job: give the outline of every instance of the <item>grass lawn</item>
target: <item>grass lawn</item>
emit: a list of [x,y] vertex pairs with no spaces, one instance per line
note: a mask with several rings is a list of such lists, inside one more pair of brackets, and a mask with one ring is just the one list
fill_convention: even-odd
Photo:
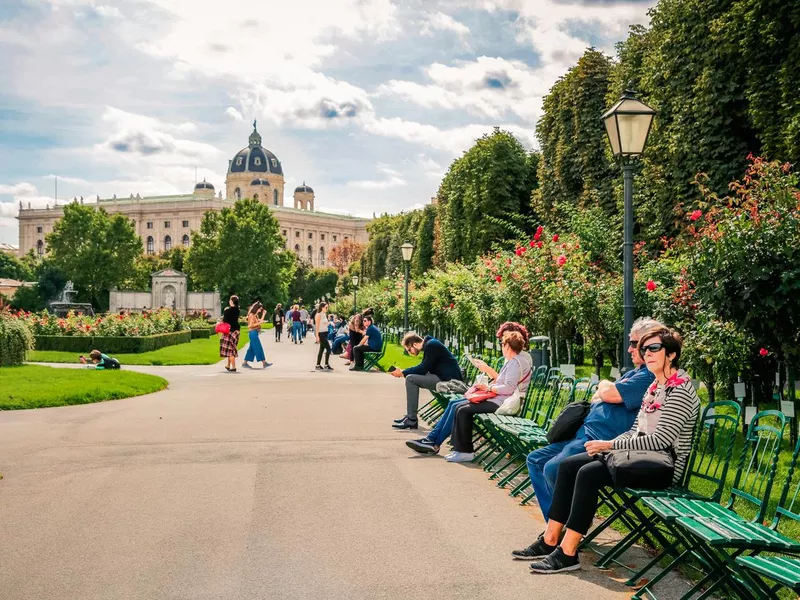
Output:
[[167,381],[160,377],[127,371],[100,371],[85,369],[64,369],[35,365],[25,365],[16,367],[0,367],[0,410],[26,409],[92,403],[147,394],[164,389],[167,385]]
[[[195,339],[188,343],[165,347],[149,352],[134,354],[114,354],[113,356],[119,360],[123,366],[128,365],[200,365],[213,364],[221,360],[219,353],[219,337],[215,335],[206,339]],[[28,353],[27,361],[33,362],[72,363],[78,362],[78,354],[70,352],[56,351],[34,351]],[[239,346],[240,350],[248,341],[248,336],[245,329],[244,334],[240,336]]]

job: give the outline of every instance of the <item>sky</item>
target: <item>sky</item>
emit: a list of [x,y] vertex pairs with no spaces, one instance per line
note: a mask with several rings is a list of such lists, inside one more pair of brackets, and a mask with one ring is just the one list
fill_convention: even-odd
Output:
[[223,191],[228,160],[245,147],[255,119],[264,145],[282,161],[288,194],[304,181],[316,190],[316,210],[366,216],[415,209],[429,203],[450,163],[496,125],[513,132],[528,149],[536,148],[535,129],[544,97],[554,82],[570,68],[588,46],[613,54],[615,43],[626,38],[631,23],[646,23],[653,0],[301,0],[290,2],[254,0],[3,0],[0,6],[0,242],[18,243],[17,214],[20,201],[38,208],[56,202],[54,179],[58,177],[58,199],[190,193],[196,181],[206,179]]

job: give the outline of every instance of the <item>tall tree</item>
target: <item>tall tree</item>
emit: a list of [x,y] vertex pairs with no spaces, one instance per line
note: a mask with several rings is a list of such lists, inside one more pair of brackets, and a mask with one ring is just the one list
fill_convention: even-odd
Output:
[[0,278],[11,279],[25,281],[30,281],[33,276],[32,270],[24,263],[16,257],[8,254],[4,252],[0,252]]
[[104,209],[73,202],[64,206],[64,216],[56,222],[52,233],[47,236],[47,246],[54,265],[63,271],[81,293],[97,307],[105,307],[107,303],[106,292],[121,283],[133,268],[134,260],[141,252],[141,240],[135,231],[133,222],[123,215],[110,216]]
[[248,199],[236,201],[232,208],[227,207],[218,212],[209,211],[204,214],[199,231],[193,232],[191,246],[186,262],[186,269],[197,285],[205,289],[217,288],[224,297],[234,294],[239,295],[243,304],[258,300],[267,305],[285,301],[295,267],[293,254],[285,249],[278,223],[267,205]]
[[492,244],[507,238],[507,227],[502,219],[510,215],[525,215],[531,212],[530,197],[535,181],[531,168],[529,153],[511,133],[496,128],[493,133],[482,137],[461,157],[452,164],[439,189],[438,195],[441,236],[438,241],[441,258],[446,261],[469,261],[491,248]]
[[328,257],[328,262],[332,267],[336,269],[339,275],[343,274],[351,263],[359,260],[364,251],[364,245],[349,239],[345,239],[337,246],[330,250]]

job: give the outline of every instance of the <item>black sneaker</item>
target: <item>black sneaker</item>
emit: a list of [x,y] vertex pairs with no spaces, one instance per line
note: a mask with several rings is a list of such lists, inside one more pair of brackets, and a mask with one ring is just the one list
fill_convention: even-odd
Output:
[[566,555],[560,547],[557,547],[551,554],[542,560],[531,564],[530,569],[532,573],[543,574],[553,574],[570,571],[579,570],[580,566],[579,560],[577,554],[571,557]]
[[322,371],[323,369],[324,368],[320,365],[316,365],[315,368],[316,371]]
[[324,367],[324,370],[329,371],[333,371],[334,369],[328,364],[327,363]]
[[544,538],[543,534],[540,534],[536,541],[528,547],[522,550],[512,551],[512,557],[517,560],[526,560],[541,559],[550,555],[556,548],[556,546],[552,546],[544,542]]
[[425,442],[418,440],[409,440],[405,442],[407,446],[416,452],[422,454],[438,454],[439,448],[435,446],[430,442]]
[[391,426],[395,429],[401,430],[412,429],[418,429],[419,425],[417,420],[411,420],[406,418],[401,423],[395,423]]
[[394,423],[401,423],[405,421],[407,417],[405,414],[404,416],[398,419],[393,420]]

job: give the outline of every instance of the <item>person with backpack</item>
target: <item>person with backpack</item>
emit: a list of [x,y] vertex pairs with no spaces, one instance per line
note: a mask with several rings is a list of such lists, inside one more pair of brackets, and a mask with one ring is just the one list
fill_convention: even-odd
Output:
[[273,313],[273,327],[275,331],[275,341],[280,343],[284,324],[285,320],[285,315],[281,303],[278,303]]
[[116,370],[121,368],[120,361],[100,352],[100,350],[95,349],[89,354],[89,358],[92,364],[89,364],[85,356],[80,356],[78,360],[89,368],[100,370]]

